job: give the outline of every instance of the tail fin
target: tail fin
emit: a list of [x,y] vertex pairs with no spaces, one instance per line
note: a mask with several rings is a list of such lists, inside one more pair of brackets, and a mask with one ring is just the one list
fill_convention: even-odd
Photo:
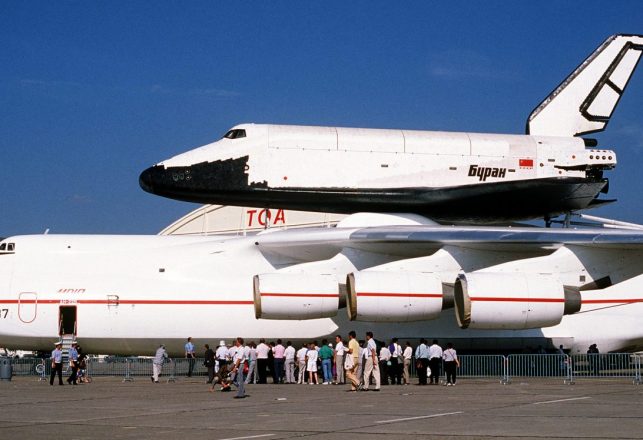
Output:
[[527,122],[527,134],[555,136],[575,136],[604,130],[637,65],[643,51],[643,35],[612,35],[603,43],[542,102],[531,113]]

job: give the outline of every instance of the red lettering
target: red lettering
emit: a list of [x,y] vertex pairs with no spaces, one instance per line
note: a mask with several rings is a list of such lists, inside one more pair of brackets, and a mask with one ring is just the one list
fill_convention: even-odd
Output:
[[248,210],[247,213],[249,216],[248,227],[251,227],[253,224],[253,220],[254,214],[258,211],[256,210]]
[[279,223],[284,224],[286,223],[285,218],[285,214],[283,209],[278,209],[277,213],[275,217],[274,223],[275,225]]
[[270,222],[271,217],[271,213],[270,210],[264,209],[259,212],[258,217],[258,221],[260,225],[264,226],[267,224],[266,223]]

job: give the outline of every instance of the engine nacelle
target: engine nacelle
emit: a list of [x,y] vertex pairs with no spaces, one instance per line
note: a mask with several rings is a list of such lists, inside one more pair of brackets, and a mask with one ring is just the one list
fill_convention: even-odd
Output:
[[396,322],[407,322],[434,319],[438,317],[442,309],[443,298],[441,281],[435,274],[389,271],[364,271],[347,274],[347,309],[350,320],[365,321]]
[[565,312],[565,293],[562,283],[555,277],[546,275],[491,273],[461,274],[456,281],[454,292],[456,318],[461,328],[482,329],[522,329],[546,327],[560,323]]
[[275,319],[298,320],[332,317],[336,315],[339,307],[339,287],[335,275],[329,275],[278,273],[255,275],[253,282],[255,315],[257,319]]

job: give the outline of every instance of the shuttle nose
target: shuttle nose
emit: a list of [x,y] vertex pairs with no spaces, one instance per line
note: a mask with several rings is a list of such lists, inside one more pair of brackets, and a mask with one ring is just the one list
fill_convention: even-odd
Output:
[[140,174],[139,179],[139,184],[141,188],[145,191],[149,193],[154,193],[154,189],[155,175],[158,174],[156,170],[157,166],[155,165],[145,170]]
[[162,164],[158,164],[144,170],[139,177],[139,185],[145,191],[152,194],[163,196],[171,198],[188,197],[196,190],[193,184],[191,167],[173,167],[167,168]]

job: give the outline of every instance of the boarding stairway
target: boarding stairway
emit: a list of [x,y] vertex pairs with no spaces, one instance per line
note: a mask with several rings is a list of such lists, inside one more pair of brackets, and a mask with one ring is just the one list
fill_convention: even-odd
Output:
[[67,330],[65,332],[65,327],[62,317],[59,324],[59,329],[60,341],[62,344],[62,358],[65,371],[67,371],[69,364],[69,351],[73,343],[76,342],[76,322],[73,323],[73,332],[69,333],[69,330],[72,330],[72,326],[67,326]]

